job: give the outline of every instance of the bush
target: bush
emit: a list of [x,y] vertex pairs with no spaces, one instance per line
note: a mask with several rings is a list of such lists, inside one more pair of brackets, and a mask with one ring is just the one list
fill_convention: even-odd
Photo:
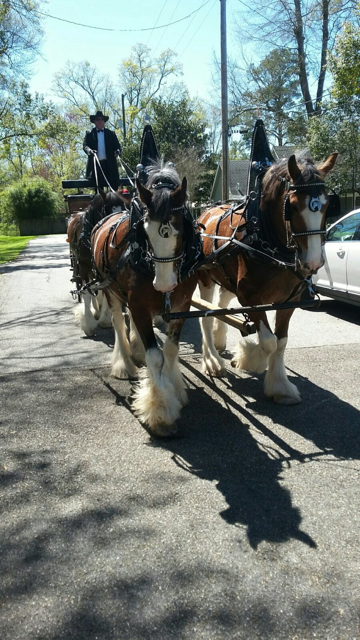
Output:
[[60,214],[63,208],[63,204],[58,194],[54,192],[48,182],[42,178],[27,180],[22,180],[10,186],[1,193],[1,208],[0,212],[1,222],[7,224],[17,223],[19,220],[26,219],[50,217],[55,217]]
[[12,224],[2,223],[0,221],[0,236],[19,236],[20,234],[19,228],[17,224],[13,223]]

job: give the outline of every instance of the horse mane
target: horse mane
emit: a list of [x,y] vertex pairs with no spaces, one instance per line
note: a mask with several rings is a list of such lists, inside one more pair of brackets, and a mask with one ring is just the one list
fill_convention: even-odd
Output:
[[129,202],[123,198],[119,193],[110,191],[105,195],[105,215],[109,215],[115,211],[113,210],[118,210],[119,206],[123,211],[124,207],[123,205]]
[[[146,188],[152,192],[152,199],[154,211],[164,210],[168,210],[170,203],[170,196],[173,190],[174,190],[181,185],[181,180],[174,166],[170,166],[163,159],[155,161],[152,161],[147,169],[148,177]],[[161,183],[172,186],[157,189],[153,186]]]
[[[280,159],[273,164],[266,172],[263,180],[262,187],[261,210],[265,210],[269,204],[278,198],[284,191],[284,182],[278,179],[279,177],[292,181],[288,168],[288,159]],[[309,183],[323,180],[324,176],[314,163],[311,158],[300,158],[296,157],[296,162],[302,174],[302,183]]]
[[100,212],[102,212],[103,207],[104,203],[104,199],[102,195],[100,193],[96,193],[89,206],[89,209],[91,206],[91,208],[96,210]]

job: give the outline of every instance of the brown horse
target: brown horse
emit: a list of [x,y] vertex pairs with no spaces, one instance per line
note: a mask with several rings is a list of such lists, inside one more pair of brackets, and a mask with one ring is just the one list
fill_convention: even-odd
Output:
[[[110,192],[106,194],[96,194],[87,210],[83,213],[74,214],[69,222],[67,231],[73,265],[73,278],[79,288],[93,279],[91,251],[91,232],[96,223],[106,215],[120,211],[124,206],[124,200],[117,194]],[[105,327],[111,326],[111,320],[107,303],[101,292],[95,297],[85,290],[81,295],[83,302],[83,307],[77,308],[75,314],[85,334],[91,337],[98,325]],[[91,309],[93,305],[94,315]]]
[[[156,435],[167,436],[176,430],[175,423],[186,400],[186,392],[178,362],[179,338],[184,319],[169,322],[167,336],[162,352],[159,347],[153,329],[153,318],[162,313],[171,296],[171,308],[178,311],[189,311],[192,295],[197,283],[196,274],[185,278],[184,267],[192,258],[195,234],[194,226],[187,207],[186,178],[181,183],[178,175],[173,167],[160,162],[155,164],[148,172],[148,181],[145,187],[137,180],[137,187],[140,200],[134,199],[131,213],[119,214],[107,219],[95,228],[92,236],[93,258],[99,277],[105,284],[104,290],[111,308],[115,333],[115,343],[112,361],[112,376],[119,378],[136,378],[138,373],[135,363],[146,362],[147,374],[136,388],[133,409],[138,418]],[[130,316],[130,338],[128,341],[122,307],[124,301],[128,305]]]
[[[199,284],[202,298],[211,303],[216,282],[220,285],[219,306],[226,307],[235,294],[243,307],[274,303],[282,303],[290,299],[296,301],[300,299],[303,279],[316,272],[324,262],[322,248],[325,226],[325,215],[329,199],[325,190],[324,178],[335,164],[337,153],[332,153],[324,164],[315,166],[311,160],[296,160],[294,155],[287,161],[278,161],[267,170],[263,179],[260,209],[260,229],[252,237],[250,232],[239,229],[245,221],[244,207],[231,213],[230,205],[218,206],[205,211],[198,220],[204,227],[204,239],[203,253],[209,257],[215,249],[226,243],[225,239],[214,240],[213,236],[233,238],[231,254],[207,272],[199,272]],[[284,364],[284,354],[287,342],[289,322],[294,310],[277,310],[274,333],[270,327],[265,312],[253,312],[248,314],[251,321],[255,323],[258,341],[247,338],[240,343],[238,353],[231,362],[234,367],[260,373],[268,369],[265,378],[265,395],[282,404],[293,404],[301,402],[301,397],[295,385],[288,380]],[[201,322],[203,337],[203,370],[213,376],[224,375],[224,363],[217,350],[222,351],[226,345],[226,324],[216,320],[213,336],[213,318],[203,318]],[[247,243],[248,249],[241,247],[236,248],[236,241]]]

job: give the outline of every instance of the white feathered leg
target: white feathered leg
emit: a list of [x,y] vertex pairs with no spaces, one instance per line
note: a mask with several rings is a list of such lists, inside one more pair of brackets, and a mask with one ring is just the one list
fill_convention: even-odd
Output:
[[98,319],[99,321],[101,310],[101,306],[99,298],[99,294],[96,295],[98,296],[91,296],[91,301],[93,309],[93,314],[97,321]]
[[107,299],[105,295],[102,291],[99,291],[98,296],[98,301],[100,308],[100,314],[98,322],[100,326],[104,328],[108,328],[112,326],[112,322],[111,311],[110,307],[109,307]]
[[130,321],[130,333],[129,337],[130,341],[130,349],[132,358],[134,359],[138,366],[145,364],[145,349],[142,341],[131,314],[128,310]]
[[144,377],[135,391],[133,406],[134,412],[141,422],[145,423],[153,433],[159,436],[166,436],[170,435],[176,431],[176,427],[175,423],[180,414],[181,404],[172,381],[169,376],[168,366],[164,366],[164,357],[159,348],[155,347],[146,351],[147,377]]
[[184,381],[179,364],[179,345],[168,337],[165,342],[163,350],[164,358],[164,372],[168,375],[174,386],[175,391],[182,405],[187,404],[187,394]]
[[[215,317],[214,320],[214,327],[213,332],[214,344],[219,353],[222,353],[226,348],[226,342],[228,327],[228,325],[220,319]],[[217,303],[220,308],[227,308],[229,304],[234,297],[234,294],[223,287],[220,287],[219,290]]]
[[284,363],[284,355],[287,342],[287,338],[283,338],[277,341],[277,349],[269,356],[269,367],[265,377],[264,390],[266,396],[273,398],[276,403],[287,405],[297,404],[301,402],[301,396],[296,386],[288,380]]
[[111,375],[121,379],[136,378],[138,373],[136,367],[132,361],[130,355],[130,348],[126,333],[126,325],[122,310],[121,302],[113,296],[111,296],[111,303],[112,317],[115,333],[115,341],[112,359],[112,363]]
[[258,342],[256,342],[250,337],[244,338],[239,342],[236,355],[231,362],[231,365],[236,368],[253,372],[260,373],[264,372],[268,365],[269,357],[277,348],[277,338],[261,319],[260,324],[260,329],[257,334]]
[[[219,355],[215,347],[213,337],[213,317],[204,317],[200,319],[200,325],[202,333],[202,349],[203,361],[202,368],[203,372],[216,377],[224,375],[226,370],[224,361]],[[212,302],[215,285],[214,283],[207,287],[200,282],[199,286],[201,297],[204,301]]]
[[93,335],[97,327],[97,322],[93,315],[91,308],[92,306],[92,300],[93,296],[87,291],[82,294],[83,304],[77,306],[75,310],[75,316],[77,320],[80,324],[81,328],[87,336]]

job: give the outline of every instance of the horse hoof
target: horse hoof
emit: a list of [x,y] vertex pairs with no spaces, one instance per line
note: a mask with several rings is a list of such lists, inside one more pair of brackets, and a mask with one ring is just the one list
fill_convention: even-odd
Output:
[[107,320],[103,320],[105,321],[99,321],[98,326],[100,326],[102,328],[112,328],[112,322]]
[[175,422],[174,424],[170,425],[160,424],[155,427],[149,427],[149,431],[152,436],[158,438],[165,438],[173,436],[177,431],[177,426]]
[[301,396],[295,397],[276,395],[273,398],[274,402],[278,404],[289,406],[301,403]]
[[124,380],[137,380],[138,378],[138,373],[136,369],[132,370],[129,372],[127,369],[114,366],[111,371],[111,376],[117,379]]

